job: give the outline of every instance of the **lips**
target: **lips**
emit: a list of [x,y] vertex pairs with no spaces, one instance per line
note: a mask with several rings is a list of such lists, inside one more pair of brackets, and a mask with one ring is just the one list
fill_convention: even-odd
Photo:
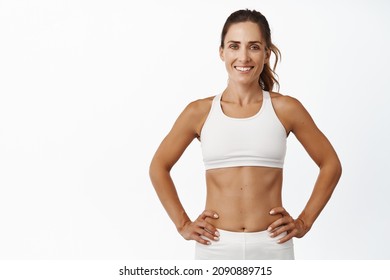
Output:
[[245,72],[243,73],[248,72],[250,71],[250,70],[254,68],[254,66],[234,66],[234,68],[240,72]]

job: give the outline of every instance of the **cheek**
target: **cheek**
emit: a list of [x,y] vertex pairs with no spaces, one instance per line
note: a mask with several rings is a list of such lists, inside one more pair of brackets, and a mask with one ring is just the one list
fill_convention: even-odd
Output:
[[222,57],[224,58],[222,59],[226,65],[228,65],[232,63],[235,59],[231,54],[225,52],[225,53]]
[[258,64],[262,64],[262,65],[266,63],[267,63],[266,53],[265,55],[264,53],[260,55],[259,56],[257,60]]

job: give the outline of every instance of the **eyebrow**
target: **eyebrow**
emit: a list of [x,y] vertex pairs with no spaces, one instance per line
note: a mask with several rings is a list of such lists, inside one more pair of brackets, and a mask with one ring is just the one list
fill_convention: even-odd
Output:
[[[250,44],[257,43],[261,45],[264,44],[260,41],[249,41],[248,43]],[[235,41],[231,40],[226,43],[235,43],[239,44],[242,42],[238,41]]]

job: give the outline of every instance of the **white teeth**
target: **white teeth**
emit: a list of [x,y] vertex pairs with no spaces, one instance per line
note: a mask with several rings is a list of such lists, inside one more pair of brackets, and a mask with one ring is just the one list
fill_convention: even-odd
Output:
[[248,71],[252,69],[252,67],[234,67],[238,70],[244,72]]

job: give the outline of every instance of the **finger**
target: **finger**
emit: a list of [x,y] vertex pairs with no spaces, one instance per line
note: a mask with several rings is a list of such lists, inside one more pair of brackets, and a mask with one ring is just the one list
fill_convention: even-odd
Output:
[[210,224],[204,221],[201,222],[199,221],[195,223],[196,228],[194,229],[198,234],[203,235],[207,237],[212,240],[219,240],[219,235],[220,235],[216,228]]
[[287,211],[282,207],[280,206],[281,207],[276,207],[271,209],[269,213],[272,215],[278,214],[282,214],[283,216],[288,215],[289,215]]
[[192,239],[201,244],[205,245],[209,245],[212,243],[208,240],[204,239],[199,235],[196,235],[196,233]]
[[267,230],[270,232],[272,232],[279,227],[293,222],[293,219],[289,216],[284,217],[280,218],[275,221],[269,226]]
[[198,217],[201,219],[205,219],[207,217],[213,218],[215,219],[219,217],[217,213],[213,211],[209,210],[204,210],[200,216]]
[[196,231],[199,235],[209,239],[211,240],[218,241],[219,239],[220,238],[212,234],[206,230],[202,229],[197,229]]
[[277,241],[277,243],[282,244],[288,241],[294,237],[296,235],[297,231],[295,228],[294,230],[293,230],[288,234],[282,238]]
[[291,231],[295,229],[295,225],[290,223],[291,224],[287,224],[283,226],[276,228],[272,233],[271,231],[270,235],[272,238],[276,237],[285,232],[289,233]]
[[277,220],[270,225],[267,229],[267,231],[272,232],[273,232],[275,228],[280,227],[283,223],[284,222],[280,219]]
[[219,232],[218,231],[214,226],[207,222],[203,220],[201,221],[196,221],[196,225],[201,228],[207,231],[214,236],[219,236]]

